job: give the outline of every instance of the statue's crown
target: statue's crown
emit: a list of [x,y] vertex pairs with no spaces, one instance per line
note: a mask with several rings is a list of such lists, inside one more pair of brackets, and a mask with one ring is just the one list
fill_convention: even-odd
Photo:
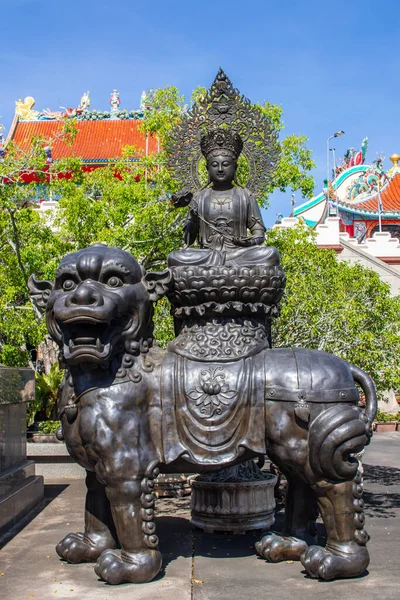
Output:
[[201,142],[200,142],[202,154],[208,159],[212,155],[222,154],[230,156],[236,160],[237,160],[243,148],[243,141],[238,133],[233,133],[226,129],[219,128],[211,131],[201,137]]

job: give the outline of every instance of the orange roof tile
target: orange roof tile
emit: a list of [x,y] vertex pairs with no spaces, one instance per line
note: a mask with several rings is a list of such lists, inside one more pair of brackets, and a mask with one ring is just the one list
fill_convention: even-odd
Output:
[[[384,188],[381,192],[381,200],[384,214],[386,212],[391,213],[400,211],[400,174],[396,174]],[[370,197],[364,201],[349,203],[341,203],[357,212],[362,211],[374,213],[378,213],[378,196],[376,193],[374,196]]]
[[[52,148],[52,156],[54,160],[78,155],[85,162],[120,158],[122,154],[122,148],[127,145],[134,146],[138,151],[138,157],[146,155],[146,142],[144,134],[139,131],[140,120],[128,119],[124,120],[77,121],[76,126],[78,131],[72,147],[61,140],[56,140]],[[32,121],[30,122],[18,122],[12,135],[12,140],[25,151],[29,148],[32,137],[40,136],[47,139],[55,137],[61,130],[63,125],[61,121]],[[148,144],[148,153],[157,152],[158,144],[156,137],[149,137]]]

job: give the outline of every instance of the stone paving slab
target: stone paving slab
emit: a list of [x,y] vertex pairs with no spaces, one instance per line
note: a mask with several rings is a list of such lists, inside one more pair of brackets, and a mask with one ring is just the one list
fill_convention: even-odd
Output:
[[321,582],[307,578],[299,562],[274,564],[268,564],[263,559],[254,556],[254,543],[259,539],[259,535],[246,535],[239,541],[236,536],[215,535],[213,541],[203,534],[197,535],[195,551],[194,576],[194,600],[235,600],[241,598],[255,598],[287,600],[308,600],[321,597],[325,600],[375,600],[398,600],[400,596],[400,559],[399,536],[400,532],[399,521],[400,511],[397,507],[397,519],[389,518],[382,523],[380,517],[368,518],[367,529],[372,538],[369,547],[371,558],[368,576],[350,580],[340,580],[329,582]]
[[[58,496],[32,521],[0,551],[0,579],[0,600],[50,600],[54,599],[87,600],[119,600],[133,598],[143,600],[159,598],[165,600],[191,600],[192,531],[189,519],[188,500],[169,502],[160,499],[157,523],[157,531],[161,539],[160,548],[164,557],[163,569],[155,581],[147,584],[110,586],[99,580],[93,569],[93,564],[71,565],[60,560],[55,551],[55,545],[69,532],[82,530],[85,491],[84,480],[64,480],[53,482],[53,493],[59,492]],[[164,502],[167,508],[163,512]]]
[[[157,579],[149,584],[110,586],[99,581],[93,570],[93,565],[70,565],[60,561],[54,550],[56,544],[67,532],[80,530],[83,524],[84,484],[82,480],[63,480],[55,482],[49,489],[55,499],[0,551],[0,598],[4,600],[50,600],[54,598],[88,600],[151,600],[240,600],[244,599],[313,600],[399,600],[400,594],[400,433],[384,433],[375,435],[364,456],[365,473],[366,527],[372,539],[368,546],[371,556],[369,575],[358,579],[321,582],[306,578],[300,563],[269,564],[254,554],[254,544],[259,538],[259,534],[251,533],[241,536],[222,534],[207,535],[190,527],[189,499],[160,499],[157,503],[157,530],[164,559],[164,567]],[[278,525],[283,515],[277,514]],[[319,530],[322,539],[323,529],[320,525]]]
[[[400,600],[400,432],[376,434],[364,454],[365,480],[366,528],[371,537],[368,547],[371,558],[368,575],[357,579],[322,582],[310,579],[305,574],[300,563],[296,562],[291,563],[269,564],[262,559],[254,556],[254,544],[260,536],[254,533],[238,536],[222,534],[212,536],[196,533],[194,575],[193,600],[233,600],[245,598],[292,600],[313,600],[319,598],[326,600]],[[324,528],[319,524],[320,541],[323,541]],[[282,516],[278,514],[277,525]]]

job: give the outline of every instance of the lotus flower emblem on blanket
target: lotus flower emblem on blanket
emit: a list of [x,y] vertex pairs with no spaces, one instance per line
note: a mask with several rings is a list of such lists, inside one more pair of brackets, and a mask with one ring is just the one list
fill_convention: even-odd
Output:
[[219,366],[214,368],[203,369],[201,373],[199,386],[187,393],[191,400],[195,401],[195,405],[200,408],[201,415],[207,418],[211,418],[215,414],[219,415],[222,414],[224,406],[228,406],[231,400],[237,396],[238,392],[231,389],[229,385],[224,381],[226,376],[223,367]]

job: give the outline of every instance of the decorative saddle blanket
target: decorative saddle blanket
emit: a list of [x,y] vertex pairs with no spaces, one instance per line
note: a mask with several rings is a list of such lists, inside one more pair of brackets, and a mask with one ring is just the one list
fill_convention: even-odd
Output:
[[161,387],[161,396],[163,419],[164,458],[167,464],[180,457],[190,462],[206,465],[218,464],[233,461],[247,449],[260,454],[265,454],[265,414],[264,391],[265,384],[263,350],[257,355],[231,361],[210,361],[204,362],[193,360],[173,352],[168,352],[162,366]]

